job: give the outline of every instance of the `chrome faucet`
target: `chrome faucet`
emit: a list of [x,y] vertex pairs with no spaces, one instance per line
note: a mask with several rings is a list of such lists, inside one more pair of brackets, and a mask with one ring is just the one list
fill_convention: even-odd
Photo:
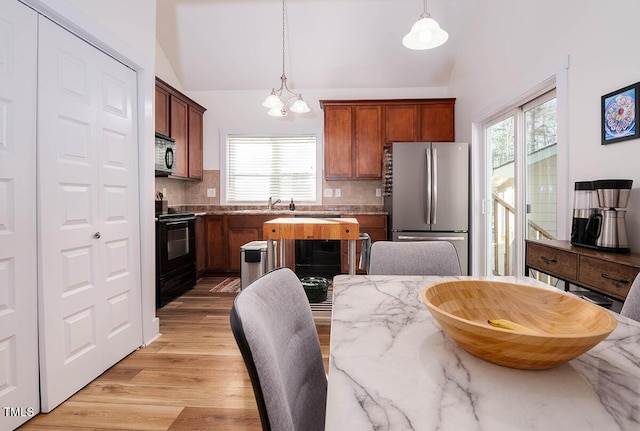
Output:
[[268,209],[271,210],[272,210],[274,205],[281,202],[281,198],[280,200],[279,198],[274,201],[273,202],[272,197],[269,197],[268,202]]

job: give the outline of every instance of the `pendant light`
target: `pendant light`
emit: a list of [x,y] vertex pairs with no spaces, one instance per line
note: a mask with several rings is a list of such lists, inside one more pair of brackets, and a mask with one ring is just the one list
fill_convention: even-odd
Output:
[[[289,110],[295,113],[305,113],[310,111],[309,107],[302,97],[301,93],[297,93],[289,89],[287,85],[287,78],[285,72],[285,24],[286,20],[285,11],[285,0],[282,0],[282,74],[280,78],[281,84],[278,89],[273,88],[270,94],[262,104],[265,107],[269,108],[268,115],[278,117],[282,117],[287,115],[287,106],[293,102]],[[286,91],[288,94],[282,94]]]
[[448,38],[448,33],[440,27],[438,23],[431,16],[427,11],[427,0],[424,0],[424,11],[417,22],[413,26],[410,31],[402,40],[403,45],[409,49],[418,50],[423,50],[437,47],[445,43]]

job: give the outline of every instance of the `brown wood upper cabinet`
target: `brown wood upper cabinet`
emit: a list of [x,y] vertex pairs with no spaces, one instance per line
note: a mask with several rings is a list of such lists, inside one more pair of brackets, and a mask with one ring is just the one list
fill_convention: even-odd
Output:
[[170,116],[169,109],[170,104],[169,100],[170,96],[168,92],[161,86],[156,85],[155,92],[155,131],[168,137],[170,133],[169,126],[169,120]]
[[383,144],[382,137],[382,107],[377,105],[362,105],[352,106],[339,104],[335,105],[325,104],[323,108],[325,117],[324,138],[325,178],[329,180],[336,179],[373,179],[381,177],[381,164]]
[[455,108],[455,99],[440,99],[425,103],[420,105],[420,136],[419,140],[425,142],[455,142],[455,118],[454,114]]
[[408,99],[319,101],[324,111],[324,167],[326,180],[364,179],[380,179],[382,174],[382,155],[384,145],[393,142],[455,142],[455,98],[443,99]]
[[203,158],[202,154],[203,144],[203,115],[206,109],[160,79],[156,77],[156,107],[155,116],[156,132],[173,138],[176,142],[176,171],[172,176],[202,180],[203,171]]
[[385,143],[398,142],[415,142],[419,140],[420,132],[420,107],[415,104],[398,104],[396,105],[388,105],[384,107],[385,123]]

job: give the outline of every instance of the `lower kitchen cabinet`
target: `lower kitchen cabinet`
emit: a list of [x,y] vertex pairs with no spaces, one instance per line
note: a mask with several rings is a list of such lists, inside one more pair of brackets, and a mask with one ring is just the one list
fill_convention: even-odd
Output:
[[207,261],[207,249],[206,222],[204,216],[196,216],[195,227],[196,255],[196,275],[197,279],[201,278],[204,273],[206,269]]
[[227,241],[224,226],[224,217],[215,215],[205,215],[206,233],[206,272],[219,273],[223,273],[227,271]]
[[[240,247],[249,242],[263,240],[263,234],[262,229],[264,222],[275,218],[284,217],[283,215],[206,215],[207,255],[206,272],[210,273],[239,275],[241,269],[240,252]],[[287,253],[286,262],[288,267],[293,261],[293,247],[287,244]]]
[[252,227],[237,227],[228,230],[228,272],[240,272],[241,268],[240,253],[241,246],[249,242],[260,240],[262,231],[260,229]]

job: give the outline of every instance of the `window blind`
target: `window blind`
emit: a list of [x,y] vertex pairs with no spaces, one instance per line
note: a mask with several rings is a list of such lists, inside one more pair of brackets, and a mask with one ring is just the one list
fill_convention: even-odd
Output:
[[227,135],[227,163],[226,190],[228,203],[266,202],[268,197],[279,198],[285,203],[292,199],[296,202],[316,202],[316,182],[317,168],[316,151],[317,139],[315,135],[281,136],[263,136]]

